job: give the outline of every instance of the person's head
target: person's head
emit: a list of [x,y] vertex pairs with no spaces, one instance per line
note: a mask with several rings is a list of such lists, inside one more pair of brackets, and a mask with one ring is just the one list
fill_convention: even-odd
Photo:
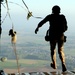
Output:
[[58,5],[54,5],[56,6],[53,6],[52,11],[52,13],[57,14],[61,13],[60,12],[60,7]]

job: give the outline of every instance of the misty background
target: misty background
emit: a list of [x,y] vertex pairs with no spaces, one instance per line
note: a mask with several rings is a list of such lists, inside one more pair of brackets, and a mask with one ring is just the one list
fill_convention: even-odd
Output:
[[[30,17],[28,21],[27,18],[27,13],[28,13],[26,8],[22,2],[21,0],[8,0],[9,10],[12,20],[12,21],[10,19],[8,15],[5,20],[2,24],[2,28],[1,43],[1,54],[3,49],[4,50],[6,51],[8,48],[9,46],[10,51],[12,51],[11,44],[11,39],[9,35],[8,36],[9,31],[12,27],[12,23],[13,21],[14,27],[14,29],[17,33],[17,51],[24,50],[24,51],[26,50],[30,50],[30,48],[31,50],[30,44],[34,44],[32,45],[31,46],[33,47],[32,49],[34,50],[38,49],[36,50],[40,49],[40,51],[42,47],[45,46],[45,49],[46,47],[45,52],[46,50],[46,48],[48,52],[47,53],[50,51],[49,48],[49,43],[44,40],[44,37],[49,26],[48,22],[45,24],[40,28],[38,33],[36,34],[34,33],[35,29],[36,28],[38,24],[42,19],[38,19],[33,17]],[[64,0],[59,1],[61,0],[56,1],[50,0],[26,0],[25,2],[29,8],[29,9],[35,17],[40,17],[44,18],[46,15],[51,14],[52,10],[52,7],[55,5],[59,5],[61,9],[61,14],[64,14],[67,20],[68,27],[68,31],[65,32],[65,34],[67,37],[67,42],[63,45],[65,45],[64,47],[65,51],[64,49],[66,55],[66,59],[68,56],[68,58],[72,57],[75,62],[75,54],[74,56],[75,50],[75,32],[74,34],[75,30],[75,8],[74,10],[75,4],[74,5],[75,1],[73,0],[69,1],[71,0],[67,1],[69,0],[63,1]],[[1,4],[1,20],[3,20],[6,14],[7,10],[8,9],[4,8]],[[15,4],[13,4],[16,3],[17,3],[25,8],[25,10],[21,7]],[[73,63],[73,68],[74,70],[75,66]],[[15,3],[11,3],[9,2],[13,2]],[[6,6],[5,3],[4,5]],[[20,53],[19,56],[20,58]],[[42,44],[43,46],[41,46]],[[46,53],[45,55],[47,55]],[[39,46],[36,46],[37,45]]]

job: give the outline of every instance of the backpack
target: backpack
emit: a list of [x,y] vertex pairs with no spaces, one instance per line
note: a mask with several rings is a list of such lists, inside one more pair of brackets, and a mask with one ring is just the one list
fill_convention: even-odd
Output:
[[49,28],[46,33],[45,40],[45,41],[49,42],[47,41],[50,41],[49,30]]

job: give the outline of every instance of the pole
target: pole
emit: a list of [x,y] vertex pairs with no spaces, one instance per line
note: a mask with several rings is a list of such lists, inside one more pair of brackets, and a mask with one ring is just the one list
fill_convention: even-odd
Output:
[[1,25],[1,2],[5,1],[4,0],[0,0],[0,39],[1,37],[2,30]]
[[1,23],[1,0],[0,3],[0,38],[1,36],[1,30],[2,32]]
[[[1,2],[3,2],[3,0],[0,0],[0,39],[1,37],[2,30],[1,25]],[[0,41],[0,51],[1,49],[1,39]],[[2,71],[4,70],[0,70],[0,71],[0,75],[1,75],[2,72],[1,71]],[[0,57],[0,59],[1,59],[1,58]]]

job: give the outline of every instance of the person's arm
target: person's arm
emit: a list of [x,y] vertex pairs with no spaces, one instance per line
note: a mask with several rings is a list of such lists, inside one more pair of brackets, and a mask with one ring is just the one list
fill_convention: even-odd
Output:
[[45,23],[48,21],[49,17],[50,16],[46,16],[41,22],[40,21],[36,29],[35,30],[36,35],[37,33],[38,32],[40,27]]

